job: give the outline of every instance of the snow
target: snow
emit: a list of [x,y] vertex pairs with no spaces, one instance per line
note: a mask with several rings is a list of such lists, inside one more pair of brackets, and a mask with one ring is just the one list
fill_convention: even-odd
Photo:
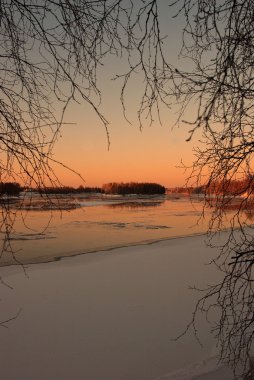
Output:
[[190,291],[188,287],[195,284],[201,286],[219,279],[219,275],[213,266],[205,265],[216,252],[204,244],[204,236],[188,237],[164,240],[156,243],[120,248],[88,254],[72,258],[65,258],[57,262],[31,265],[26,268],[26,274],[20,266],[14,266],[1,268],[1,277],[10,287],[1,285],[1,320],[20,314],[16,318],[8,323],[8,329],[1,329],[1,377],[6,380],[43,380],[47,379],[76,380],[84,379],[93,380],[230,380],[234,377],[227,368],[218,366],[214,353],[215,341],[209,332],[210,328],[204,317],[199,320],[199,337],[204,345],[201,347],[191,332],[176,342],[172,339],[182,332],[189,321],[196,301],[199,295],[194,291]]

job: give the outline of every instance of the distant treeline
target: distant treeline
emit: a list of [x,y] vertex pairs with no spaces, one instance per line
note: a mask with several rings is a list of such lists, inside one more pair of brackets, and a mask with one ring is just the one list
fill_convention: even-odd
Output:
[[114,194],[124,195],[127,194],[164,194],[166,189],[162,186],[158,184],[154,183],[137,183],[133,182],[129,183],[117,183],[108,183],[103,185],[102,188],[98,187],[86,187],[80,186],[76,188],[68,186],[58,187],[48,187],[33,189],[42,194],[68,194],[89,193]]
[[0,182],[0,196],[6,195],[9,196],[18,196],[23,189],[19,183],[13,182],[9,182],[3,183],[5,182]]
[[250,176],[242,179],[237,180],[229,179],[223,179],[225,180],[210,183],[206,188],[206,193],[211,193],[227,195],[232,196],[232,195],[237,196],[244,195],[242,194],[249,195],[254,193],[254,177]]
[[[54,187],[47,187],[30,189],[30,191],[37,191],[42,194],[69,194],[90,193],[113,194],[125,195],[130,194],[165,194],[166,190],[164,186],[156,183],[140,183],[136,182],[122,183],[113,182],[102,185],[102,187],[88,187],[80,186],[76,188],[70,186]],[[207,185],[192,187],[179,187],[168,189],[168,192],[177,193],[202,194],[218,194],[239,196],[245,194],[247,195],[254,194],[254,177],[250,176],[239,180],[227,179],[221,180],[223,181],[212,182]],[[9,196],[18,196],[24,189],[18,182],[0,182],[0,196],[6,195]]]
[[240,196],[244,194],[248,195],[250,194],[254,194],[254,177],[250,176],[239,180],[235,179],[225,179],[221,181],[211,182],[206,185],[194,187],[177,187],[171,190],[171,192],[181,193],[198,194],[218,194],[232,196]]
[[102,189],[98,187],[86,187],[80,186],[77,188],[72,187],[68,186],[64,186],[60,187],[47,187],[34,189],[37,191],[42,194],[70,194],[89,193],[101,193],[102,191]]
[[138,183],[134,182],[126,183],[118,183],[112,182],[114,183],[108,183],[103,185],[102,187],[102,191],[106,194],[118,194],[122,195],[133,194],[165,194],[166,189],[165,188],[165,187],[159,184],[155,183]]

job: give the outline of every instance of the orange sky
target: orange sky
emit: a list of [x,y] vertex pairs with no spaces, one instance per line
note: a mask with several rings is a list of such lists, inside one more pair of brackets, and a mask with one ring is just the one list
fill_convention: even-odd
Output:
[[[102,103],[101,110],[109,122],[110,146],[108,150],[106,133],[102,124],[91,108],[82,102],[81,104],[72,103],[69,107],[64,122],[76,123],[62,128],[62,136],[57,143],[55,151],[55,157],[81,174],[85,180],[85,186],[100,186],[104,183],[116,181],[141,181],[158,182],[168,187],[184,185],[186,175],[183,170],[175,167],[183,160],[186,164],[191,164],[192,158],[193,141],[185,142],[188,135],[188,126],[183,123],[172,131],[172,127],[176,118],[176,107],[169,110],[162,110],[162,127],[157,119],[151,127],[148,122],[144,122],[144,129],[140,132],[137,117],[137,111],[140,99],[142,84],[137,76],[130,82],[126,98],[127,114],[133,125],[128,124],[123,116],[120,100],[120,83],[110,80],[115,75],[124,71],[124,62],[119,59],[114,58],[105,63],[99,76],[99,84],[102,90]],[[162,23],[163,33],[168,35],[168,40],[164,42],[170,53],[170,61],[177,65],[177,55],[179,51],[182,31],[178,20],[170,18],[170,12],[167,6],[162,13]],[[64,185],[79,186],[82,182],[77,176],[59,167],[57,172],[61,181]]]
[[[130,125],[125,121],[121,113],[120,104],[117,112],[113,113],[113,109],[108,108],[111,122],[109,126],[110,146],[108,150],[106,133],[98,118],[86,107],[78,105],[72,105],[65,120],[76,124],[65,125],[62,130],[62,136],[55,147],[55,157],[81,174],[87,186],[99,186],[106,182],[119,181],[125,182],[130,181],[141,181],[158,182],[168,187],[183,185],[185,177],[184,171],[176,166],[180,165],[181,159],[187,164],[192,163],[192,156],[193,142],[185,142],[188,135],[188,129],[185,124],[172,130],[173,119],[168,110],[168,120],[162,126],[157,123],[151,126],[145,125],[142,131],[139,130],[138,124]],[[82,183],[79,177],[58,166],[57,172],[62,183],[66,185],[78,186]]]

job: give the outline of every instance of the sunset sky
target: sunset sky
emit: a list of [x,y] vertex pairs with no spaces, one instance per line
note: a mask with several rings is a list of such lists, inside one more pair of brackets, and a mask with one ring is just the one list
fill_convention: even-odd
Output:
[[[186,175],[182,169],[178,168],[182,159],[188,166],[192,161],[192,152],[193,146],[197,141],[197,136],[190,142],[186,142],[189,126],[181,122],[179,127],[172,128],[176,119],[176,106],[169,110],[161,109],[162,115],[162,126],[156,118],[152,126],[144,120],[143,128],[140,132],[137,116],[137,111],[141,94],[138,76],[131,81],[126,95],[127,115],[132,124],[127,123],[123,116],[120,100],[120,92],[121,88],[120,83],[111,80],[114,75],[123,72],[125,67],[125,61],[118,58],[109,58],[99,73],[99,85],[102,90],[102,104],[100,109],[109,123],[108,127],[110,139],[110,145],[109,150],[105,129],[95,112],[86,104],[71,103],[65,117],[65,122],[74,123],[65,125],[62,129],[62,135],[56,146],[54,157],[81,174],[85,181],[85,186],[99,186],[106,182],[119,181],[141,181],[158,182],[168,187],[183,185]],[[161,18],[162,34],[167,34],[168,38],[165,42],[166,49],[170,54],[170,63],[178,64],[177,58],[181,43],[182,24],[180,19],[172,19],[172,10],[162,5],[161,12]],[[82,183],[79,177],[58,166],[57,172],[61,181],[64,185],[78,186]]]
[[[158,182],[169,187],[183,185],[185,176],[184,171],[178,167],[182,160],[187,164],[192,163],[192,156],[193,142],[186,142],[188,128],[183,124],[180,128],[176,127],[172,130],[173,119],[171,121],[169,111],[169,121],[161,126],[157,123],[151,126],[145,126],[140,132],[138,124],[130,125],[125,121],[121,114],[120,107],[118,112],[114,112],[114,107],[107,109],[112,121],[109,126],[110,146],[108,150],[107,138],[104,127],[95,115],[91,114],[81,106],[73,105],[68,114],[68,119],[77,124],[63,126],[62,135],[56,146],[55,157],[81,174],[85,181],[87,186],[94,186],[113,181],[145,181]],[[59,167],[57,171],[62,183],[75,186],[81,183],[80,178],[66,170]]]

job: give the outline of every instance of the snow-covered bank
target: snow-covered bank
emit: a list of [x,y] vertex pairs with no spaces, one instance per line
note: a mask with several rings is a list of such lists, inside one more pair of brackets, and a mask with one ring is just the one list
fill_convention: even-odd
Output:
[[215,343],[209,332],[210,327],[204,319],[199,319],[199,335],[204,347],[200,346],[191,333],[176,341],[171,340],[182,332],[191,317],[193,308],[199,295],[187,287],[195,285],[202,286],[217,280],[219,275],[213,267],[205,265],[216,252],[205,246],[203,235],[169,240],[147,245],[122,248],[65,259],[59,262],[32,265],[27,268],[27,275],[17,266],[1,268],[1,276],[13,289],[4,286],[0,286],[1,308],[1,321],[13,316],[21,310],[19,316],[8,324],[9,329],[1,329],[1,377],[6,380],[71,380],[189,380],[193,379],[206,380],[229,380],[232,374],[226,375],[223,368],[217,370],[216,362],[209,359],[214,356]]
[[212,357],[212,356],[207,359],[193,364],[184,368],[162,375],[154,380],[233,380],[234,378],[232,371],[224,365],[218,363],[216,356]]

